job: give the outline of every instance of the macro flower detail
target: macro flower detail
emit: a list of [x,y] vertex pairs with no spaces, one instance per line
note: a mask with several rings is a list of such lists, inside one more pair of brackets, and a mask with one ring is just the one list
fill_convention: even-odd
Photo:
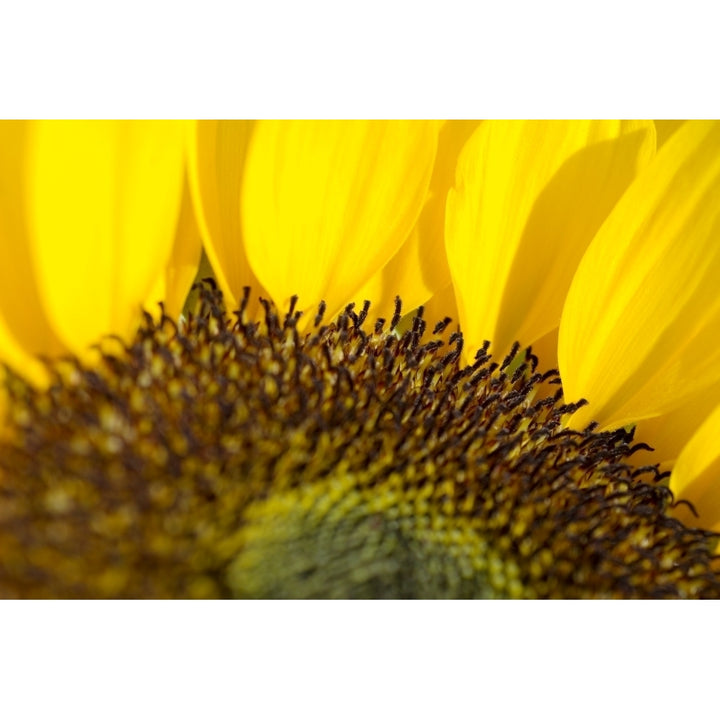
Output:
[[480,125],[465,146],[458,161],[456,186],[448,192],[445,240],[461,325],[466,339],[468,361],[485,340],[490,340],[497,353],[505,354],[516,341],[529,346],[558,327],[564,299],[580,258],[610,210],[656,149],[653,123],[608,121],[570,122],[488,121]]
[[[337,315],[348,300],[389,261],[409,236],[425,202],[437,148],[438,122],[260,121],[253,125],[221,123],[198,127],[192,162],[197,174],[193,184],[200,217],[206,217],[204,236],[211,261],[216,265],[221,287],[231,303],[238,301],[246,285],[267,293],[281,307],[287,307],[290,296],[297,293],[309,315],[321,300],[327,303],[330,315]],[[224,148],[236,162],[229,164]],[[394,287],[392,298],[404,288]]]
[[[677,130],[617,204],[590,245],[577,270],[564,307],[559,340],[559,361],[564,387],[570,399],[587,398],[588,404],[573,421],[576,425],[596,419],[604,427],[620,427],[672,411],[720,382],[720,295],[717,288],[720,275],[720,123],[691,122]],[[684,428],[676,426],[675,431],[682,434]]]
[[447,315],[458,318],[452,292],[451,277],[443,239],[445,222],[447,193],[454,184],[456,163],[463,146],[481,122],[467,120],[442,123],[438,135],[438,150],[426,198],[420,215],[409,237],[381,270],[373,275],[352,299],[359,305],[367,298],[375,298],[372,311],[379,316],[392,316],[395,297],[398,292],[402,292],[403,302],[408,309],[426,305],[426,312],[439,315],[438,320]]
[[537,360],[527,353],[509,357],[499,366],[483,351],[472,366],[463,366],[461,336],[427,328],[420,317],[400,339],[383,326],[367,327],[367,308],[346,310],[328,326],[318,313],[308,334],[297,332],[298,312],[281,317],[269,304],[262,325],[226,315],[217,296],[205,289],[200,307],[181,332],[167,315],[157,325],[150,317],[133,344],[107,356],[93,371],[65,361],[55,365],[56,380],[48,393],[36,392],[17,376],[9,382],[17,438],[1,448],[0,465],[6,474],[0,528],[0,593],[6,596],[135,597],[719,597],[720,579],[712,570],[711,535],[686,528],[667,516],[671,493],[656,484],[653,469],[639,472],[623,462],[633,451],[627,434],[564,431],[562,418],[574,409],[562,404],[561,395],[533,401],[536,387],[557,377],[532,372]]
[[37,356],[56,356],[71,352],[87,357],[89,347],[110,333],[131,339],[140,320],[138,311],[170,261],[181,202],[187,128],[183,123],[151,121],[52,121],[18,122],[0,122],[0,240],[5,258],[0,268],[0,350],[4,361],[41,383],[45,372]]
[[240,201],[246,155],[255,123],[251,121],[206,121],[195,122],[190,134],[188,161],[190,186],[197,219],[203,240],[203,247],[222,291],[231,302],[237,302],[244,287],[251,287],[256,290],[253,300],[256,310],[261,310],[257,301],[260,296],[266,297],[267,293],[250,267],[242,237]]
[[[153,183],[137,184],[135,203],[158,221],[136,286],[125,263],[88,286],[127,323],[80,321],[72,337],[73,311],[77,288],[37,267],[36,241],[23,229],[29,215],[16,212],[24,274],[38,308],[35,333],[57,332],[57,346],[40,349],[6,328],[21,317],[9,293],[0,296],[0,348],[6,361],[0,457],[0,596],[16,597],[720,597],[717,557],[717,416],[716,267],[718,124],[629,122],[204,122],[177,125],[177,155]],[[53,156],[43,143],[3,148],[29,187],[41,184],[31,156]],[[643,433],[664,418],[681,419],[675,457],[662,445],[656,459]],[[200,283],[198,303],[182,300],[198,260],[198,234],[216,279]],[[111,164],[98,168],[98,185],[135,198],[124,183],[136,176]],[[111,202],[95,209],[101,227],[134,228],[132,203],[118,215]],[[115,230],[99,237],[99,255],[140,251]],[[75,284],[94,270],[80,252]],[[26,372],[23,358],[40,354],[38,373]],[[46,304],[66,291],[68,296],[46,313]]]
[[720,528],[720,488],[718,488],[718,477],[720,473],[720,444],[717,440],[720,436],[720,405],[708,415],[687,443],[675,463],[670,480],[670,488],[681,497],[687,500],[702,511],[702,516],[691,512],[688,506],[680,506],[677,515],[685,522],[692,526],[700,524],[717,532]]

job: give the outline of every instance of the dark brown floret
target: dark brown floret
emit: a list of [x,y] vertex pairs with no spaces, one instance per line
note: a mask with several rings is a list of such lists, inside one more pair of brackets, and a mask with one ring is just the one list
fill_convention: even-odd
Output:
[[[538,373],[536,357],[518,347],[498,366],[483,347],[472,366],[462,364],[462,335],[444,336],[448,322],[439,323],[429,334],[421,312],[401,338],[380,326],[367,330],[368,304],[357,313],[351,304],[333,324],[323,325],[323,307],[308,330],[298,331],[299,312],[280,317],[268,302],[263,323],[247,321],[243,306],[233,317],[225,314],[218,291],[206,285],[197,311],[180,329],[165,315],[157,322],[148,316],[132,345],[105,353],[92,369],[72,359],[50,364],[54,379],[48,391],[38,391],[8,371],[8,421],[10,429],[0,446],[0,595],[7,597],[720,597],[720,579],[713,565],[714,535],[686,527],[668,515],[673,500],[654,467],[635,469],[626,462],[636,448],[629,433],[572,432],[562,422],[576,408],[563,404],[556,372]],[[400,321],[399,303],[389,327]]]

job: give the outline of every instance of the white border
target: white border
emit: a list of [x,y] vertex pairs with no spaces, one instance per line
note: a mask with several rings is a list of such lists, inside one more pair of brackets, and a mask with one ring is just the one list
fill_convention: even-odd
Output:
[[711,717],[717,705],[712,652],[718,643],[717,603],[625,602],[483,602],[11,602],[0,604],[2,715],[9,718],[208,718],[390,718],[539,717],[568,718]]
[[126,0],[122,2],[25,0],[21,3],[4,3],[0,15],[0,115],[7,117],[291,117],[608,117],[613,116],[698,117],[718,114],[716,67],[720,66],[713,4],[687,0],[677,7],[631,0],[606,0],[602,3],[518,0],[499,3],[486,0],[423,0],[307,1],[190,0]]

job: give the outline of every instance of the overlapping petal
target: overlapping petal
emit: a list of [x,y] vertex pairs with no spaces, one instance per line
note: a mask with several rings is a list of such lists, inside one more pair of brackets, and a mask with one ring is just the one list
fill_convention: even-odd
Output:
[[251,121],[233,120],[209,120],[195,122],[191,135],[189,159],[189,172],[191,192],[206,253],[223,292],[230,306],[237,306],[245,286],[252,289],[253,307],[258,309],[257,298],[268,295],[251,269],[247,256],[241,228],[240,199],[248,148],[255,123]]
[[378,270],[384,267],[408,237],[424,205],[435,159],[439,124],[435,122],[405,121],[259,121],[251,137],[241,194],[241,219],[245,249],[251,267],[278,307],[287,308],[290,296],[297,293],[306,318],[313,314],[320,300],[326,300],[329,317],[338,312]]
[[187,175],[183,184],[182,198],[173,246],[168,262],[161,270],[146,305],[150,312],[160,311],[158,304],[162,303],[165,311],[170,317],[179,318],[198,271],[202,252],[202,240],[195,213],[188,182]]
[[678,499],[691,502],[699,516],[694,515],[687,506],[680,504],[676,510],[677,515],[687,524],[699,526],[720,532],[720,405],[705,420],[682,451],[674,467],[670,481],[670,488]]
[[662,147],[672,135],[677,130],[684,124],[685,120],[655,120],[654,123],[656,128],[657,140],[657,144],[658,148]]
[[452,292],[450,271],[445,253],[444,236],[445,211],[447,194],[454,182],[457,160],[462,147],[480,122],[476,120],[452,120],[444,123],[439,133],[437,155],[425,204],[411,235],[389,262],[368,281],[357,293],[356,303],[369,299],[373,302],[371,312],[374,316],[389,317],[393,315],[395,298],[398,294],[402,298],[404,310],[410,311],[427,302],[433,296],[436,300],[426,308],[427,316],[441,318],[446,315],[457,318]]
[[664,471],[670,469],[684,447],[703,421],[720,402],[720,384],[716,384],[690,397],[675,409],[652,418],[639,421],[636,426],[636,437],[654,449],[651,454],[637,456],[642,462],[659,463]]
[[33,359],[38,355],[53,355],[70,350],[84,356],[90,345],[109,333],[129,337],[139,320],[141,307],[171,253],[181,195],[185,150],[184,123],[148,121],[37,121],[0,124],[0,231],[4,260],[0,285],[0,350],[5,360],[37,381],[43,381],[42,367]]
[[487,121],[478,128],[464,148],[458,164],[456,186],[447,196],[446,245],[469,359],[485,339],[492,341],[495,354],[503,355],[516,340],[528,345],[557,327],[564,298],[578,262],[601,223],[642,166],[651,158],[656,144],[652,122],[590,121]]
[[559,364],[566,396],[570,401],[585,397],[590,403],[574,416],[571,424],[578,426],[595,419],[605,428],[619,427],[675,411],[720,381],[720,295],[717,290],[720,268],[720,122],[689,122],[676,131],[615,207],[585,255],[574,278],[563,313],[559,342]]

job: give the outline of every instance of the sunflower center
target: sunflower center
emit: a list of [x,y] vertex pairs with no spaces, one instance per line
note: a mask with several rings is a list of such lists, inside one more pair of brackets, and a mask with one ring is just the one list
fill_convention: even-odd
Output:
[[298,333],[298,312],[282,316],[267,302],[263,322],[248,322],[244,307],[228,316],[216,289],[204,285],[197,310],[180,329],[166,315],[156,321],[148,316],[132,345],[104,354],[98,367],[89,368],[72,359],[51,363],[54,382],[42,393],[7,370],[8,415],[12,430],[0,446],[0,595],[14,597],[549,597],[720,596],[720,581],[712,565],[713,535],[684,526],[667,515],[673,499],[653,467],[635,469],[625,461],[636,448],[629,433],[564,430],[563,419],[576,408],[564,405],[556,371],[538,374],[536,357],[517,348],[498,365],[483,347],[470,367],[462,363],[462,337],[440,322],[431,332],[420,314],[400,337],[394,330],[400,315],[367,329],[367,303],[359,313],[350,305],[334,323],[323,324],[322,307],[310,332]]

